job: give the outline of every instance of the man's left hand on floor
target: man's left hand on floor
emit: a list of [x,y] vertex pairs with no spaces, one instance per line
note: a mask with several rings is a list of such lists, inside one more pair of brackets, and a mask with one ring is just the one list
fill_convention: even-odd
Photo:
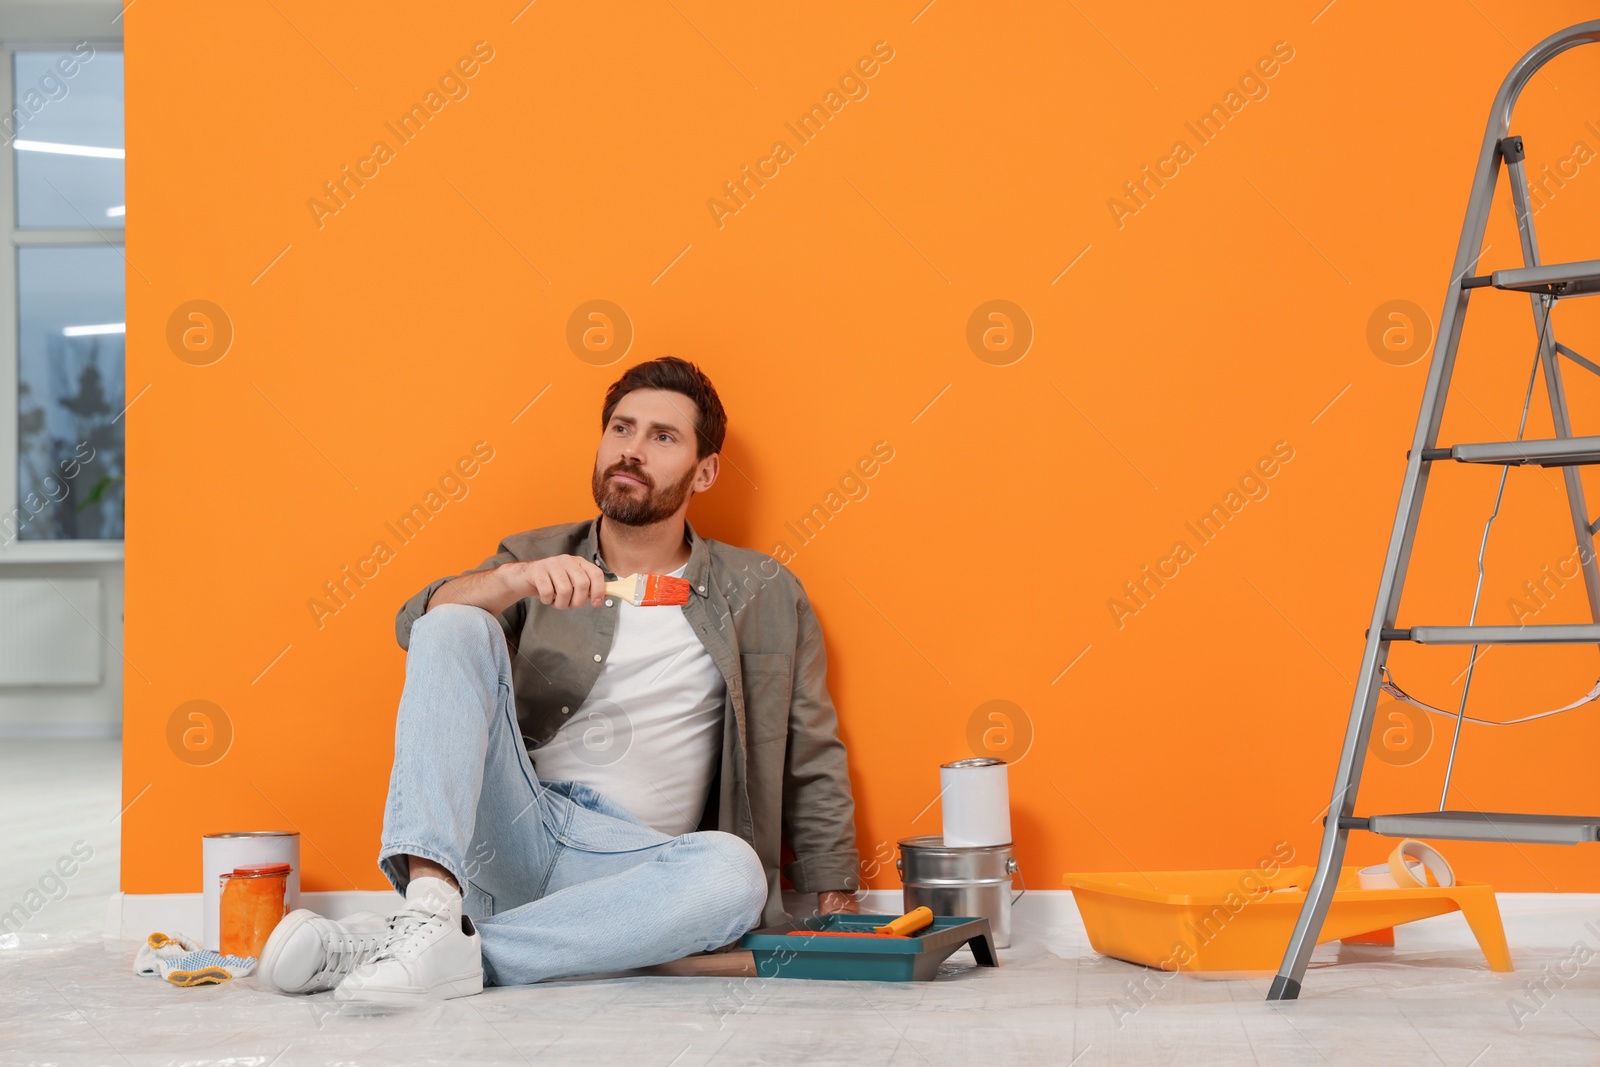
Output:
[[859,913],[860,909],[859,903],[853,893],[845,891],[825,891],[818,894],[819,914],[825,915],[836,913]]

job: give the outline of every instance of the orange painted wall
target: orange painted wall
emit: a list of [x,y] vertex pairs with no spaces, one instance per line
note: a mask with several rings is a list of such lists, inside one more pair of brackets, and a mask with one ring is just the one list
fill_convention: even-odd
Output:
[[[971,755],[981,705],[1011,701],[1016,732],[987,738],[1010,757],[1017,852],[1031,886],[1057,888],[1063,871],[1250,866],[1285,839],[1312,861],[1428,361],[1369,347],[1368,320],[1388,301],[1407,300],[1438,317],[1489,101],[1514,58],[1589,6],[1247,4],[1225,13],[1187,5],[880,3],[774,10],[751,4],[469,3],[373,13],[294,0],[244,7],[146,0],[128,11],[129,508],[122,888],[130,892],[196,891],[202,832],[288,826],[303,832],[305,889],[384,888],[375,863],[404,658],[392,634],[396,606],[430,579],[477,564],[506,533],[593,514],[587,488],[603,389],[627,363],[675,352],[707,367],[732,413],[724,476],[690,511],[705,535],[770,551],[785,541],[823,620],[868,861],[905,835],[938,832],[937,763]],[[1565,55],[1523,97],[1529,158],[1569,174],[1538,214],[1548,260],[1594,258],[1600,231],[1600,47]],[[1592,811],[1600,714],[1592,710],[1511,731],[1465,734],[1456,800],[1487,809]],[[1525,300],[1494,292],[1475,296],[1443,440],[1487,440],[1514,433],[1534,341]],[[1497,471],[1447,467],[1435,475],[1402,622],[1464,622]],[[1515,622],[1510,598],[1573,550],[1558,477],[1515,470],[1490,550],[1481,621]],[[1478,713],[1508,715],[1567,702],[1595,681],[1593,650],[1498,651],[1484,660],[1473,695]],[[1600,890],[1600,853],[1573,849],[1454,846],[1458,868],[1512,890]],[[1436,804],[1447,737],[1409,767],[1373,762],[1362,808],[1405,811]],[[966,339],[973,310],[997,298],[1023,308],[1035,336],[1020,360],[980,359]],[[633,326],[629,351],[579,359],[566,339],[573,310],[596,298],[618,304]],[[808,545],[786,530],[881,440],[895,455]],[[1459,696],[1465,649],[1399,649],[1392,660],[1404,685],[1443,704]],[[403,546],[387,529],[479,442],[494,457]],[[893,53],[809,144],[787,129],[880,42]],[[1208,545],[1186,530],[1279,444],[1292,452]],[[408,144],[387,129],[476,45],[486,59]],[[221,708],[232,742],[185,758],[168,724],[195,699]],[[307,604],[382,539],[395,553],[337,612],[319,618]],[[232,326],[226,354],[168,333],[175,312],[209,300]],[[1108,604],[1183,539],[1194,555],[1133,615]],[[781,139],[793,154],[737,212],[707,206]],[[335,213],[307,206],[382,139],[393,153]],[[1107,205],[1182,140],[1193,155],[1136,211]],[[1560,337],[1600,355],[1600,309],[1577,302],[1557,312]],[[1237,89],[1244,104],[1208,144],[1185,127]],[[1551,595],[1536,621],[1581,621],[1583,592],[1572,583]],[[1568,375],[1579,427],[1595,427],[1600,381]],[[1504,201],[1485,266],[1519,262]],[[1352,856],[1371,862],[1384,843],[1359,836]],[[1272,78],[1240,82],[1278,48]],[[1529,433],[1549,431],[1541,401]]]

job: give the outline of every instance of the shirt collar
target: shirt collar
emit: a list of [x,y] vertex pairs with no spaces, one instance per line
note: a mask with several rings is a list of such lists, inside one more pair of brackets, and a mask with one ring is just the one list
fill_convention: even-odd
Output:
[[[692,594],[707,597],[710,589],[709,576],[710,552],[707,542],[696,533],[691,523],[685,518],[685,541],[691,546],[691,554],[684,571],[684,577],[690,582]],[[579,548],[580,557],[592,560],[609,574],[613,573],[608,570],[599,553],[598,533],[602,516],[598,515],[590,521]]]

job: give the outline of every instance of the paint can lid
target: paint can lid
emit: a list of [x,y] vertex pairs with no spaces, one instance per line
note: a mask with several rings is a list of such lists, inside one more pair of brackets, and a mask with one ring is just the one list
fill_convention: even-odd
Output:
[[290,874],[292,867],[287,863],[269,863],[267,864],[258,864],[235,867],[232,872],[232,877],[264,877]]

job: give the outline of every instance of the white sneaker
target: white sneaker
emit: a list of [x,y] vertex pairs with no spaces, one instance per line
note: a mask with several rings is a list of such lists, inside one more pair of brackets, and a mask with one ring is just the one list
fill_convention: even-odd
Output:
[[334,996],[339,1000],[403,1003],[456,998],[482,992],[483,978],[480,936],[470,918],[462,914],[462,895],[446,881],[432,877],[412,878],[407,887],[407,907],[389,917],[390,931],[380,950],[336,985]]
[[383,917],[371,912],[359,912],[340,920],[333,920],[306,909],[297,909],[279,921],[262,950],[256,974],[261,987],[286,993],[317,993],[333,988],[356,967],[374,957],[382,947],[389,932],[389,922]]

